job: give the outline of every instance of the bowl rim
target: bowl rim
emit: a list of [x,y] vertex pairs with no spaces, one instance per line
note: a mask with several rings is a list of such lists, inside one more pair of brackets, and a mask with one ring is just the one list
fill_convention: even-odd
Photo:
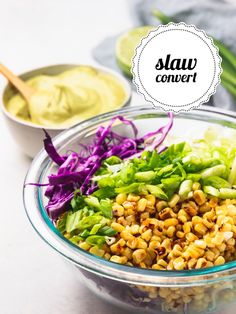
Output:
[[[86,66],[94,68],[102,72],[108,73],[114,76],[119,80],[123,87],[127,95],[125,99],[120,106],[118,110],[127,106],[131,102],[132,96],[132,91],[131,84],[128,79],[118,72],[105,66],[89,65],[85,63],[78,64],[68,63],[69,64],[65,63],[61,64],[57,64],[40,67],[20,74],[18,76],[23,79],[26,77],[32,78],[36,75],[38,75],[41,73],[34,74],[35,72],[39,72],[52,69],[52,70],[59,67],[73,68],[75,67]],[[36,129],[41,129],[43,128],[49,130],[63,130],[68,129],[68,127],[53,126],[46,126],[37,124],[32,122],[28,122],[13,115],[7,110],[4,98],[7,92],[11,88],[12,84],[8,82],[4,87],[1,96],[0,107],[4,115],[11,120],[24,126],[32,127]],[[79,123],[83,122],[83,120],[79,120],[75,125]],[[73,125],[69,127],[69,128],[75,126]],[[65,71],[65,69],[61,71]]]
[[[231,280],[236,277],[236,261],[229,262],[223,265],[200,269],[178,271],[168,270],[163,271],[159,270],[143,269],[114,263],[94,255],[81,249],[63,237],[53,225],[46,213],[40,198],[41,188],[35,187],[29,189],[27,183],[37,181],[33,181],[36,177],[33,169],[38,167],[39,180],[41,178],[43,170],[49,163],[46,152],[41,150],[32,163],[26,176],[23,191],[23,197],[24,207],[28,218],[33,227],[42,239],[65,258],[74,264],[86,270],[101,276],[115,280],[129,283],[153,286],[181,287],[201,285],[223,281]],[[166,113],[156,109],[139,106],[127,108],[103,114],[80,123],[68,129],[56,136],[53,141],[56,148],[63,142],[63,136],[67,138],[93,125],[97,124],[98,120],[105,122],[116,114],[128,114],[134,112],[138,112],[138,114],[153,113],[157,113],[161,116],[166,117]],[[203,106],[194,110],[203,114],[213,114],[226,116],[232,119],[236,119],[236,112]],[[232,122],[236,124],[236,120]]]

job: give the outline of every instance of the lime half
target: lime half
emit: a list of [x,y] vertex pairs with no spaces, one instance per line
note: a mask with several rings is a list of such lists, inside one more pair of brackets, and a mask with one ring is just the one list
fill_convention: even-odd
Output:
[[127,76],[132,77],[131,69],[132,63],[132,59],[134,55],[135,51],[135,49],[140,43],[142,38],[146,36],[149,32],[149,31],[155,27],[151,26],[141,26],[143,27],[134,28],[123,34],[117,39],[116,46],[116,57],[118,65],[120,68]]

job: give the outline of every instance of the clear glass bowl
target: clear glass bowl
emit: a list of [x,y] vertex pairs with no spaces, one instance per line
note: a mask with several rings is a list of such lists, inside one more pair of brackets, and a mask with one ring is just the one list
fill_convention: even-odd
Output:
[[[24,204],[27,215],[32,225],[41,238],[66,259],[74,269],[76,279],[78,273],[83,278],[86,285],[97,294],[106,300],[123,307],[128,310],[133,309],[137,312],[143,313],[164,313],[168,312],[175,313],[213,313],[221,309],[227,308],[236,298],[236,261],[214,267],[196,270],[180,271],[164,271],[140,269],[113,263],[84,251],[71,243],[58,232],[48,217],[44,207],[47,201],[44,197],[44,188],[26,185],[24,189]],[[90,141],[98,126],[106,124],[114,115],[122,115],[129,119],[134,120],[139,130],[140,135],[157,128],[167,122],[167,115],[155,109],[140,107],[134,107],[101,115],[81,123],[59,134],[53,141],[60,154],[69,150],[78,150],[81,142],[85,143]],[[171,134],[184,137],[203,133],[208,125],[220,125],[236,129],[236,117],[235,113],[203,107],[194,111],[178,114],[175,119]],[[46,183],[48,175],[56,169],[43,149],[33,161],[24,182]],[[117,123],[115,127],[117,132],[128,135],[130,131],[128,127]]]

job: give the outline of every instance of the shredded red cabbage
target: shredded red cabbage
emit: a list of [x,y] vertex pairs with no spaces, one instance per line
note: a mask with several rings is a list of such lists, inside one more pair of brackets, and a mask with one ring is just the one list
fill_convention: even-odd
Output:
[[[65,211],[68,203],[73,197],[75,190],[79,189],[84,194],[88,195],[94,192],[97,187],[91,180],[92,177],[100,167],[103,161],[109,157],[114,156],[125,159],[141,155],[144,150],[150,150],[159,149],[167,135],[173,124],[173,114],[169,112],[169,120],[167,124],[154,132],[148,133],[141,138],[137,138],[137,129],[133,122],[121,116],[114,117],[106,127],[100,126],[96,133],[92,144],[88,145],[80,144],[82,149],[80,153],[71,152],[64,156],[60,156],[56,150],[48,133],[45,131],[46,137],[44,141],[44,146],[49,156],[59,167],[57,174],[53,174],[48,177],[49,181],[45,194],[50,199],[46,208],[49,215],[52,219],[56,219],[59,215]],[[117,120],[131,127],[134,133],[134,138],[130,138],[122,136],[112,131],[112,127]],[[160,135],[158,139],[155,136]],[[165,150],[165,147],[160,149]],[[151,143],[145,144],[151,141]]]
[[59,166],[63,164],[65,160],[65,158],[61,157],[57,152],[52,142],[50,135],[43,129],[43,130],[45,134],[44,145],[44,147],[49,156],[55,163],[59,165]]
[[[168,116],[170,118],[168,123],[164,126],[161,127],[157,130],[153,132],[148,133],[141,138],[140,140],[144,141],[145,142],[149,140],[151,138],[153,138],[151,144],[145,146],[144,150],[136,153],[133,157],[140,157],[143,151],[145,150],[148,151],[152,151],[156,149],[158,149],[158,153],[160,153],[164,151],[167,147],[160,147],[160,146],[164,141],[169,132],[173,125],[173,113],[169,111]],[[154,137],[158,135],[160,135],[159,139]]]

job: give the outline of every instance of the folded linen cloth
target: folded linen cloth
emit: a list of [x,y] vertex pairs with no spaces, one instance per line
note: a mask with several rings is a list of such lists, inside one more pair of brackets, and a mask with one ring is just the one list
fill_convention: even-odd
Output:
[[[152,14],[153,9],[157,8],[164,12],[167,15],[172,17],[177,22],[183,21],[187,24],[194,24],[200,29],[205,30],[207,34],[223,42],[230,50],[236,54],[236,0],[169,0],[130,0],[128,1],[132,18],[134,22],[134,27],[142,25],[159,25],[160,23]],[[104,39],[93,51],[93,55],[96,60],[103,65],[114,69],[115,70],[120,71],[116,63],[115,56],[115,44],[119,34],[116,36]],[[221,86],[219,86],[215,95],[213,95],[207,105],[210,105],[230,110],[236,111],[236,100]]]

